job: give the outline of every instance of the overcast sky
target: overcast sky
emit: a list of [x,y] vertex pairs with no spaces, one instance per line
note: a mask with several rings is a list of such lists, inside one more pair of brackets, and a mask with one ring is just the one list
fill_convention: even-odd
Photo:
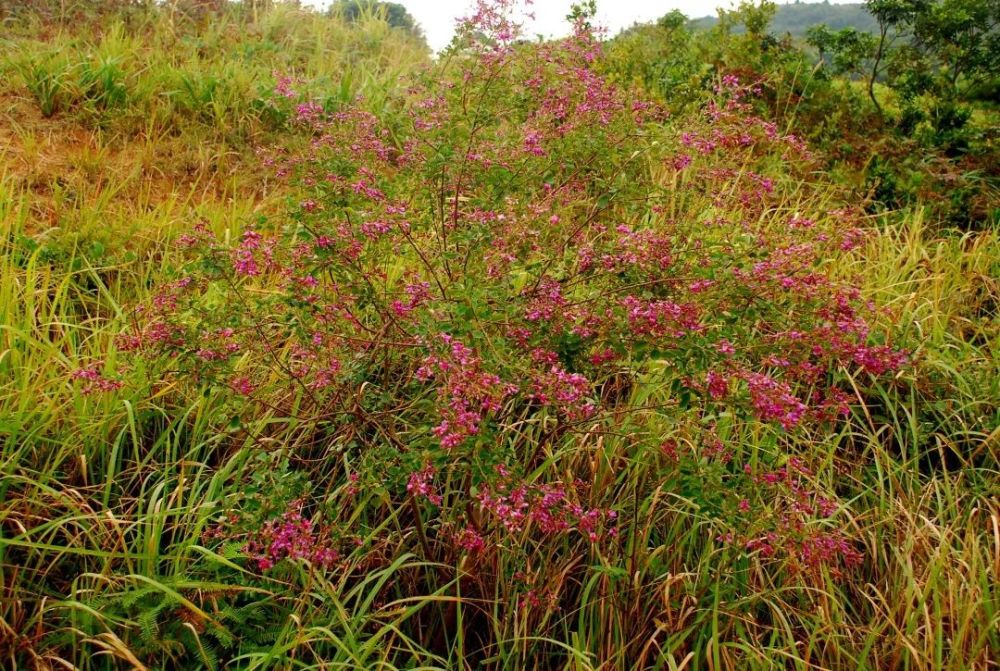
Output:
[[[735,4],[729,0],[597,0],[599,24],[609,29],[611,36],[636,22],[646,22],[654,20],[674,9],[679,9],[692,19],[716,14],[716,8],[722,6],[728,8]],[[456,17],[467,15],[472,0],[395,0],[406,7],[421,26],[431,47],[436,51],[447,45],[452,37]],[[531,36],[540,33],[547,37],[564,35],[569,30],[565,18],[572,0],[535,0],[532,9],[536,16],[535,22],[525,22],[525,36]],[[329,0],[314,0],[313,4],[329,4]],[[832,0],[832,2],[842,2],[851,0]]]

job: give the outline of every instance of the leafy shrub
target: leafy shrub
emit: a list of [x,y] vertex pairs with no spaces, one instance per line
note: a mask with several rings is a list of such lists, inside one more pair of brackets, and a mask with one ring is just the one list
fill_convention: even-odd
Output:
[[[233,498],[209,540],[236,545],[247,570],[299,580],[296,564],[334,573],[382,565],[370,547],[392,539],[380,531],[390,519],[425,560],[467,568],[465,578],[482,595],[512,585],[499,621],[545,629],[559,604],[572,603],[589,575],[579,556],[611,572],[629,562],[629,544],[644,525],[613,465],[631,461],[647,466],[635,497],[661,486],[676,488],[700,510],[714,543],[742,558],[738,584],[752,579],[749,560],[777,581],[797,587],[856,571],[864,559],[848,529],[837,521],[838,497],[821,486],[807,446],[837,432],[860,386],[898,369],[908,362],[868,320],[878,309],[824,272],[824,263],[858,244],[857,213],[847,209],[804,215],[794,205],[791,179],[814,168],[804,143],[754,115],[749,100],[759,89],[725,75],[704,110],[681,129],[662,127],[662,109],[609,83],[593,69],[601,47],[580,20],[572,38],[540,46],[516,43],[517,29],[499,5],[482,5],[466,25],[461,50],[412,82],[404,99],[378,116],[357,105],[330,109],[300,94],[295,77],[278,78],[274,102],[313,138],[306,152],[266,151],[262,164],[301,194],[285,219],[259,221],[231,240],[200,226],[179,240],[189,260],[135,315],[135,327],[118,341],[155,381],[193,394],[221,393],[262,450],[287,466],[262,473],[262,485]],[[571,470],[553,470],[553,454],[580,453]],[[745,448],[756,430],[770,435],[771,451]],[[276,495],[290,473],[301,487],[284,497]],[[618,609],[630,600],[612,585],[609,604]],[[258,413],[274,417],[261,435],[253,427]],[[94,370],[86,378],[95,393],[106,378]],[[631,625],[641,632],[654,624],[642,617]],[[272,440],[303,447],[267,449]]]

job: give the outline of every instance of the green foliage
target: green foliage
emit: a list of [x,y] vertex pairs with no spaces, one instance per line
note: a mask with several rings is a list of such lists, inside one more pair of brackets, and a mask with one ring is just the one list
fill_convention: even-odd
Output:
[[67,104],[68,90],[71,84],[71,68],[68,62],[64,59],[49,55],[41,60],[25,60],[15,66],[28,89],[37,102],[40,111],[44,117],[50,117]]
[[826,25],[820,24],[809,28],[806,34],[808,43],[818,50],[821,60],[829,57],[831,66],[835,74],[861,76],[867,64],[876,48],[876,37],[852,28],[846,28],[833,32]]
[[596,0],[584,0],[581,2],[575,2],[571,4],[570,12],[566,17],[567,21],[574,25],[578,22],[582,22],[589,27],[592,20],[596,17],[597,11]]
[[606,46],[602,65],[609,78],[624,85],[641,86],[644,90],[659,95],[676,112],[697,104],[702,98],[706,84],[712,73],[711,65],[702,61],[694,43],[693,35],[685,29],[678,13],[672,13],[654,25],[635,26],[617,37]]
[[348,22],[355,23],[366,18],[381,17],[391,26],[405,31],[422,41],[424,40],[423,33],[419,26],[403,4],[378,0],[336,0],[329,8],[329,14],[343,16]]
[[982,227],[995,220],[990,201],[1000,179],[994,136],[1000,124],[995,107],[981,99],[1000,84],[995,66],[995,4],[971,0],[966,3],[916,0],[889,0],[869,6],[877,29],[871,31],[815,25],[805,31],[806,45],[774,38],[773,20],[783,9],[745,4],[732,11],[722,12],[710,31],[691,31],[670,14],[657,25],[636,26],[616,37],[608,47],[606,61],[610,76],[637,84],[658,95],[675,111],[687,110],[729,72],[759,83],[769,118],[809,139],[828,159],[831,170],[849,173],[848,183],[859,188],[858,198],[873,198],[873,207],[895,207],[926,201],[947,223]]
[[[292,72],[315,78],[321,73],[349,99],[366,93],[378,101],[401,73],[418,66],[428,56],[424,39],[408,31],[390,30],[387,24],[373,15],[364,22],[352,24],[344,18],[299,9],[289,4],[282,4],[267,12],[246,12],[242,6],[225,6],[208,24],[169,22],[173,5],[142,10],[141,21],[113,11],[81,19],[79,36],[55,54],[33,40],[37,16],[29,13],[9,24],[20,48],[7,49],[2,58],[36,100],[43,115],[80,114],[96,129],[131,132],[170,133],[190,122],[229,136],[250,136],[275,129],[274,110],[262,101],[273,84],[275,71]],[[382,58],[384,48],[400,54],[395,62]],[[391,69],[395,74],[384,79],[381,75]]]
[[[547,157],[524,153],[527,127],[551,134],[560,117],[528,117],[530,70],[505,71],[484,87],[460,52],[451,53],[442,98],[414,93],[414,73],[430,64],[421,41],[370,15],[351,23],[281,3],[253,1],[196,11],[194,4],[40,0],[0,3],[0,90],[0,355],[0,668],[391,669],[988,668],[1000,647],[995,551],[1000,433],[1000,203],[990,34],[971,1],[907,24],[873,86],[880,116],[866,90],[877,44],[836,27],[816,36],[823,62],[797,42],[773,37],[784,12],[746,8],[707,35],[692,31],[676,12],[607,41],[592,66],[636,98],[658,97],[671,115],[648,109],[641,133],[624,112],[609,130],[597,122],[546,138]],[[225,269],[248,229],[304,244],[314,228],[371,224],[376,208],[328,178],[358,167],[312,143],[333,127],[346,146],[365,138],[370,113],[387,148],[380,187],[407,204],[413,239],[365,241],[354,263],[328,263],[344,299],[334,342],[348,351],[348,336],[401,349],[360,348],[341,358],[344,394],[317,405],[273,361],[298,353],[275,346],[232,361],[270,395],[253,403],[210,381],[217,363],[150,360],[121,352],[122,336],[153,322],[134,307],[161,302],[191,257],[177,242],[196,230],[217,241],[216,260],[196,272]],[[849,365],[819,377],[850,390],[850,414],[799,435],[753,417],[750,406],[715,404],[688,379],[716,357],[711,339],[741,334],[740,358],[766,351],[796,313],[781,290],[767,304],[732,278],[764,261],[775,239],[836,246],[825,234],[855,227],[860,235],[791,274],[858,288],[858,302],[873,301],[871,333],[911,352],[912,366],[877,379]],[[539,326],[536,334],[570,372],[593,376],[592,400],[609,409],[601,425],[571,424],[537,400],[508,399],[469,444],[446,451],[418,419],[439,411],[432,386],[411,380],[419,353],[403,339],[448,328],[473,346],[484,363],[521,385],[533,368],[530,355],[507,340],[538,277],[556,277],[567,300],[556,319],[628,292],[646,301],[677,296],[702,275],[725,286],[700,294],[711,329],[629,345],[627,327],[603,335],[624,354],[597,377],[582,333]],[[618,512],[617,540],[594,546],[580,536],[549,537],[536,527],[505,534],[475,502],[504,463],[528,486],[564,481],[574,504]],[[178,319],[191,328],[217,321],[310,337],[324,317],[305,300],[286,300],[288,275],[229,284],[224,280]],[[825,572],[809,580],[791,564],[724,537],[739,527],[758,540],[780,532],[796,544],[815,531],[841,528],[865,559],[844,578]],[[297,558],[263,572],[248,558],[247,541],[298,504],[341,555],[333,571]],[[407,276],[424,254],[448,295],[418,320],[378,318],[405,287],[436,278]],[[657,283],[621,262],[636,250],[616,246],[634,232],[668,232],[663,253],[685,270]],[[732,77],[760,92],[740,100],[761,125],[726,125],[726,147],[703,155],[683,138],[711,139]],[[439,471],[430,484],[443,506],[406,496],[408,479],[429,457]],[[792,527],[806,490],[838,502],[832,517]],[[489,537],[485,554],[456,549],[459,518]],[[324,115],[351,112],[353,121],[315,127],[299,117],[299,104],[316,104]],[[754,475],[797,466],[810,469],[772,491],[755,486]],[[291,170],[322,167],[312,183],[273,176],[284,156]],[[594,269],[575,276],[583,241],[594,244]],[[551,102],[575,88],[550,71]],[[86,394],[82,368],[106,383],[107,392]],[[276,71],[287,77],[295,97],[275,96]],[[548,183],[574,190],[538,205]],[[421,135],[404,110],[423,109]],[[501,226],[481,214],[510,207]],[[550,45],[518,45],[532,58]],[[786,152],[767,133],[795,140]],[[504,151],[479,153],[487,141]]]

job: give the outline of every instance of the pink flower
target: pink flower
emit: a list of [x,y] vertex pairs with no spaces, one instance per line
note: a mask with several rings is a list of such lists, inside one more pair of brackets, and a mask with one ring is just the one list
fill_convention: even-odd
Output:
[[295,98],[299,94],[291,88],[296,81],[294,77],[289,75],[282,75],[276,72],[272,74],[277,79],[274,89],[275,95],[286,98]]
[[707,374],[706,383],[709,395],[712,400],[718,400],[723,398],[728,394],[729,388],[729,378],[712,371]]
[[762,374],[754,373],[748,373],[744,375],[749,387],[752,403],[759,417],[764,421],[777,420],[786,430],[790,430],[798,424],[807,410],[806,406],[794,395],[788,385]]
[[99,371],[101,364],[99,363],[86,368],[74,371],[71,375],[73,379],[85,381],[80,393],[87,395],[97,392],[109,392],[122,388],[123,383],[119,381],[110,379],[105,376]]
[[483,552],[486,547],[486,541],[477,531],[469,527],[464,528],[454,536],[454,543],[460,549],[471,554],[477,554]]
[[424,469],[411,473],[407,486],[407,490],[412,496],[425,498],[434,505],[440,505],[442,501],[442,497],[435,493],[431,483],[437,471],[432,465],[427,465]]
[[295,500],[280,517],[269,521],[256,533],[252,535],[245,548],[246,553],[255,561],[259,570],[266,571],[284,559],[298,559],[305,560],[323,568],[331,568],[340,558],[339,552],[330,545],[329,535],[325,530],[316,528],[314,521],[302,515],[303,502]]
[[237,393],[245,396],[249,396],[256,390],[256,386],[245,376],[240,376],[232,379],[229,384],[230,388]]
[[442,354],[433,354],[425,358],[423,364],[416,374],[417,379],[424,382],[436,381],[438,386],[439,409],[442,420],[432,431],[441,441],[442,446],[449,450],[455,448],[468,438],[479,433],[481,423],[488,413],[498,412],[504,399],[516,391],[516,386],[502,383],[499,377],[483,370],[480,360],[472,350],[447,334],[440,334],[439,341],[448,348]]

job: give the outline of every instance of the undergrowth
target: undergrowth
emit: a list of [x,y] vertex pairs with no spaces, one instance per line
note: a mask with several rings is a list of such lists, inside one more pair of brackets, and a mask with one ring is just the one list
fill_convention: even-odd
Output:
[[1000,371],[997,365],[1000,258],[996,231],[954,232],[934,225],[919,206],[871,215],[803,140],[759,115],[760,82],[714,72],[712,91],[673,116],[637,88],[615,84],[601,74],[602,46],[582,19],[564,41],[522,43],[508,2],[479,3],[451,48],[432,62],[414,40],[372,15],[357,25],[280,5],[252,15],[239,6],[204,24],[170,22],[165,9],[130,10],[94,40],[65,27],[46,37],[25,17],[4,62],[10,78],[0,193],[0,654],[10,668],[182,668],[991,669],[998,650]]

